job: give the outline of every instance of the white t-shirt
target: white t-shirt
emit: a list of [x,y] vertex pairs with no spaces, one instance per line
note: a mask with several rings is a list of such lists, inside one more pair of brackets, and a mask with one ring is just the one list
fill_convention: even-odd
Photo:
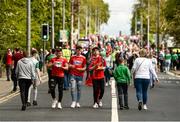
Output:
[[152,61],[152,65],[154,69],[155,70],[156,70],[157,60],[156,58],[152,58],[151,61]]
[[150,79],[150,73],[152,73],[156,79],[157,77],[157,75],[154,68],[153,68],[151,60],[150,60],[147,58],[139,57],[141,58],[136,58],[134,62],[134,64],[132,68],[132,73],[136,72],[135,73],[135,78],[148,79]]

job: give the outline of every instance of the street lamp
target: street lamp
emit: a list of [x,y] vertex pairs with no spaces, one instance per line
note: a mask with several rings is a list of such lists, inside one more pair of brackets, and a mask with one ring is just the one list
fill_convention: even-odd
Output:
[[55,46],[54,41],[54,10],[55,4],[54,0],[52,0],[52,7],[51,5],[52,9],[52,23],[51,32],[52,36],[51,34],[52,37],[52,41],[51,48],[54,49],[54,44]]
[[150,47],[149,41],[149,37],[150,27],[150,20],[149,15],[150,17],[149,10],[149,5],[150,7],[149,3],[150,5],[149,0],[148,1],[148,10],[147,23],[147,42],[148,52]]
[[73,36],[74,24],[73,26],[74,22],[74,0],[71,0],[71,42],[70,45],[72,50],[73,46]]
[[28,56],[30,56],[30,52],[31,40],[31,0],[27,0],[27,50]]
[[159,33],[160,29],[159,26],[159,21],[160,17],[159,19],[160,15],[160,1],[159,0],[155,1],[157,2],[157,17],[156,21],[157,23],[156,27],[157,33],[157,52],[158,62],[158,66],[159,64]]

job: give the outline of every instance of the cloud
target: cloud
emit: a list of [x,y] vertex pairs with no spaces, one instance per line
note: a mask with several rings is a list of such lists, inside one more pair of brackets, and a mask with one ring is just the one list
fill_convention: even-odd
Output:
[[117,36],[120,30],[121,30],[123,34],[128,34],[129,36],[130,32],[131,21],[132,13],[132,7],[134,3],[135,0],[103,0],[108,3],[110,8],[110,17],[107,25],[102,25],[101,30],[101,32],[106,33],[110,35],[115,35]]

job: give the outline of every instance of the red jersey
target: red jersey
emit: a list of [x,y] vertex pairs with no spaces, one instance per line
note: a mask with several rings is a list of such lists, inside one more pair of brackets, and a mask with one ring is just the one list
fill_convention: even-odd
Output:
[[11,65],[12,63],[12,53],[10,52],[6,54],[6,65]]
[[16,52],[18,53],[15,53],[13,57],[14,63],[14,68],[16,68],[17,62],[21,59],[23,58],[23,54],[20,53],[20,52]]
[[52,76],[63,77],[64,77],[64,70],[61,68],[59,67],[65,67],[66,62],[67,64],[67,59],[62,57],[60,58],[54,57],[56,58],[53,58],[49,61],[54,64],[56,64],[52,66],[52,73],[51,71],[52,75]]
[[91,60],[91,64],[90,64],[89,68],[92,67],[97,64],[101,63],[99,66],[93,70],[92,79],[100,79],[104,78],[104,70],[98,70],[98,67],[102,67],[102,66],[105,67],[106,66],[106,62],[105,61],[101,56],[95,57],[93,56]]
[[73,68],[70,69],[70,74],[77,76],[83,76],[84,74],[84,72],[78,71],[76,68],[84,68],[86,65],[86,58],[84,56],[80,55],[81,56],[73,55],[75,56],[71,56],[69,63],[70,64],[75,66],[75,68]]

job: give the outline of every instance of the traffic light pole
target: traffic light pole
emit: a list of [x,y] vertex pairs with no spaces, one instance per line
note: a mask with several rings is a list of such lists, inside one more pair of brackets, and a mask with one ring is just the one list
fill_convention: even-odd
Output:
[[29,57],[31,53],[29,52],[31,52],[30,48],[31,44],[31,0],[27,0],[27,44],[26,42],[27,46],[27,51],[28,57]]
[[44,59],[43,64],[43,73],[45,73],[45,63],[46,65],[45,58],[45,45],[46,43],[43,39],[43,61]]

